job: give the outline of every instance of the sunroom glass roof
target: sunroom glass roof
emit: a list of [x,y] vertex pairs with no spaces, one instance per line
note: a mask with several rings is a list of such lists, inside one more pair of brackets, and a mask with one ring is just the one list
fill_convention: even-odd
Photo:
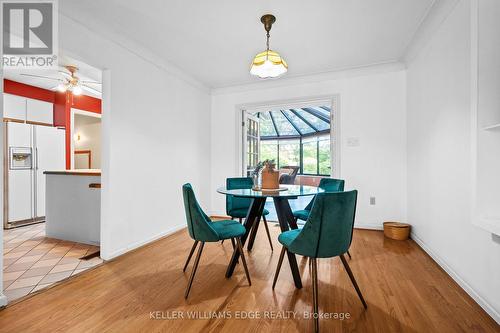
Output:
[[296,137],[313,135],[316,133],[321,133],[330,130],[330,107],[324,106],[309,107],[272,111],[258,112],[257,116],[260,120],[260,136],[264,139],[277,138]]

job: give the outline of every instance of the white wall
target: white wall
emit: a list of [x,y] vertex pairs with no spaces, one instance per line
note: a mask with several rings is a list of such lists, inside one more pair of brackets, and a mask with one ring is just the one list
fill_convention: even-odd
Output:
[[500,244],[494,242],[490,233],[472,225],[471,221],[472,197],[472,165],[471,107],[471,64],[470,1],[462,0],[457,6],[428,43],[409,65],[407,75],[408,117],[408,220],[413,226],[413,237],[467,290],[498,322],[500,309]]
[[[272,83],[226,90],[215,91],[212,98],[211,137],[211,146],[212,158],[211,175],[212,213],[217,214],[225,214],[225,197],[215,192],[217,187],[224,185],[227,177],[238,176],[242,173],[238,169],[238,144],[241,140],[237,129],[238,105],[252,103],[312,97],[323,95],[340,95],[341,129],[341,178],[346,179],[346,188],[359,190],[357,224],[369,227],[381,227],[384,220],[406,220],[406,76],[403,70],[368,75],[311,82],[306,79],[293,82],[289,84],[284,80],[277,86]],[[347,137],[360,137],[360,147],[346,147]],[[375,206],[369,206],[369,196],[375,196],[378,202]]]
[[[101,122],[94,123],[90,124],[79,124],[78,120],[75,120],[74,129],[75,135],[80,134],[80,140],[75,140],[73,137],[74,143],[74,150],[91,150],[91,161],[92,165],[91,168],[96,169],[101,169]],[[79,159],[75,154],[75,168],[85,168],[84,166],[88,165],[87,158],[88,154],[80,155]],[[83,165],[78,162],[85,161]]]
[[[4,177],[0,177],[0,187],[2,191],[0,191],[0,207],[2,207],[1,214],[2,219],[2,223],[0,227],[0,307],[7,304],[7,297],[3,293],[3,232],[4,234],[3,226],[3,187]],[[0,123],[3,124],[3,71],[0,71]],[[0,147],[4,147],[4,132],[4,127],[0,125]],[[0,163],[0,175],[3,175],[4,169],[3,163]],[[2,53],[0,50],[0,54]]]
[[210,149],[209,141],[210,133],[210,98],[209,91],[200,87],[179,75],[171,74],[165,64],[150,56],[146,51],[132,45],[119,44],[62,15],[59,22],[59,44],[63,54],[103,70],[102,172],[101,254],[106,260],[184,226],[185,220],[181,187],[184,182],[191,182],[202,204],[206,206],[209,201]]

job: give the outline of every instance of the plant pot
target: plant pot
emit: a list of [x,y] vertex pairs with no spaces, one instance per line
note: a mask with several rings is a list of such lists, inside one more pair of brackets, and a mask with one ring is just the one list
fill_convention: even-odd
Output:
[[262,189],[279,189],[279,171],[265,167],[262,171]]

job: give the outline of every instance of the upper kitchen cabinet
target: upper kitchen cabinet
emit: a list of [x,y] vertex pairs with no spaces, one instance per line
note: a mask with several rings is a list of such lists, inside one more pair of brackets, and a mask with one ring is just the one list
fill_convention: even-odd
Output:
[[8,94],[4,94],[3,102],[4,104],[4,112],[3,117],[6,118],[19,120],[24,121],[26,120],[26,98],[14,95]]
[[26,99],[26,113],[27,121],[30,122],[44,124],[49,125],[53,125],[53,104],[47,102],[31,99]]
[[53,104],[48,102],[38,100],[19,96],[10,94],[4,94],[4,118],[37,124],[53,125]]

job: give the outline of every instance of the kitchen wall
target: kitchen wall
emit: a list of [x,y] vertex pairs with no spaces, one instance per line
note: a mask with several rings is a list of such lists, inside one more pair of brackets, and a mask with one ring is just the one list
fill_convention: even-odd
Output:
[[[216,193],[217,187],[224,185],[226,177],[241,175],[237,162],[240,157],[238,153],[238,145],[241,140],[238,129],[239,105],[269,101],[277,101],[326,95],[330,96],[339,95],[340,107],[340,135],[341,145],[340,160],[341,178],[346,179],[346,188],[360,190],[356,225],[373,228],[382,228],[382,222],[387,220],[406,221],[406,73],[399,65],[380,68],[377,72],[331,78],[320,78],[316,80],[309,78],[262,82],[258,85],[252,85],[215,90],[212,97],[211,136],[211,181],[210,192],[212,196],[211,207],[214,214],[225,214],[225,197]],[[359,146],[347,147],[347,138],[359,138]],[[376,205],[369,205],[370,196],[376,197]]]
[[138,46],[123,42],[120,35],[110,38],[95,25],[86,26],[70,18],[71,11],[60,3],[59,33],[61,53],[103,70],[102,161],[102,175],[101,254],[104,259],[109,259],[186,226],[181,187],[183,183],[191,182],[203,206],[207,206],[209,201],[210,157],[210,91],[173,69],[161,59],[156,58]]
[[[78,140],[74,138],[74,150],[91,150],[91,168],[96,169],[101,169],[101,124],[100,120],[96,122],[92,123],[82,123],[77,120],[83,117],[84,118],[90,118],[92,117],[80,116],[75,116],[74,132],[74,136],[79,136]],[[75,168],[79,169],[88,167],[88,162],[85,161],[85,164],[81,165],[78,164],[78,159],[75,154]],[[80,157],[86,160],[88,155],[85,154]]]
[[473,197],[472,160],[473,142],[471,108],[471,16],[470,1],[462,0],[458,4],[414,60],[408,66],[407,78],[408,116],[407,122],[408,136],[408,221],[413,227],[413,237],[467,292],[500,323],[500,243],[493,240],[491,233],[473,225],[471,219]]

